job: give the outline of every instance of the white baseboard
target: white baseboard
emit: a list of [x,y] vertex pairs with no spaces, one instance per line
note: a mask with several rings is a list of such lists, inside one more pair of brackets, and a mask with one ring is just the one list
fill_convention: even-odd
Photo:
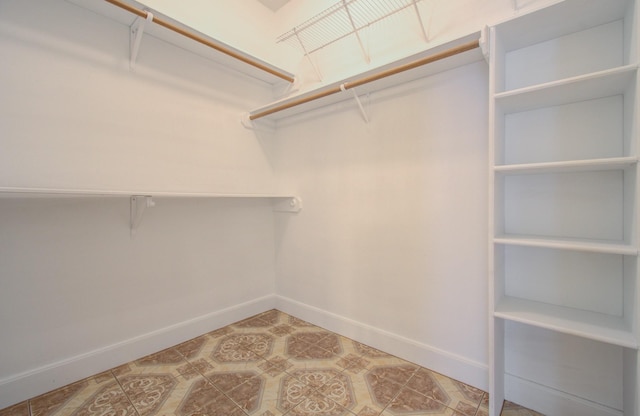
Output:
[[129,339],[34,369],[0,380],[0,409],[4,408],[55,389],[177,344],[256,314],[275,308],[275,295],[269,295],[188,320]]
[[509,374],[505,374],[505,396],[507,400],[537,411],[548,416],[567,416],[571,415],[590,416],[622,416],[624,412],[608,407],[532,382]]
[[404,359],[486,391],[488,387],[488,366],[416,341],[318,308],[281,296],[276,296],[276,308],[282,311],[334,332]]

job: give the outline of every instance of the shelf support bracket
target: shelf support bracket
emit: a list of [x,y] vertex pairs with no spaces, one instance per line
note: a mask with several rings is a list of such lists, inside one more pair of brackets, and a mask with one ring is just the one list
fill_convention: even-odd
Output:
[[348,5],[347,0],[342,0],[342,3],[345,10],[349,19],[351,25],[354,31],[354,33],[358,41],[360,47],[365,59],[366,63],[369,64],[370,62],[370,57],[365,48],[361,38],[350,11]]
[[[365,122],[365,123],[369,123],[369,118],[355,89],[351,89],[353,96],[353,97],[357,104],[361,114]],[[344,91],[348,91],[347,90],[345,83],[344,83],[340,85],[340,90],[344,92]]]
[[303,42],[300,37],[297,29],[295,28],[294,27],[293,31],[303,51],[305,56],[308,60],[316,74],[320,82],[321,80],[322,82],[322,75],[317,67],[311,58],[309,53]]
[[130,197],[130,234],[131,238],[133,238],[137,229],[142,221],[146,208],[149,208],[155,206],[155,202],[153,200],[151,196],[134,195]]
[[488,26],[486,26],[482,29],[479,41],[479,46],[486,62],[489,63],[490,61],[490,45],[489,41],[490,31]]
[[137,17],[133,23],[130,27],[130,70],[134,70],[143,34],[144,34],[144,29],[147,22],[153,22],[153,14],[147,11],[146,18]]
[[419,9],[417,3],[417,2],[421,0],[413,0],[413,4],[417,18],[419,22],[419,25],[423,35],[425,42],[429,43],[429,39],[427,34],[425,28]]

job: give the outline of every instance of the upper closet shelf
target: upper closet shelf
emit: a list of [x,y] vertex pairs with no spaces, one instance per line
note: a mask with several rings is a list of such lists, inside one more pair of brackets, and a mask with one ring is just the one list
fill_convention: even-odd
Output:
[[[319,108],[354,98],[358,96],[405,83],[464,65],[483,60],[483,55],[480,47],[482,43],[480,31],[441,45],[403,59],[368,71],[357,76],[342,81],[330,83],[315,89],[287,97],[253,110],[246,115],[245,125],[259,119],[274,121]],[[349,88],[353,94],[344,94]]]
[[135,62],[135,50],[142,34],[149,35],[206,58],[239,72],[272,85],[294,82],[293,74],[219,41],[158,12],[149,9],[140,3],[130,0],[66,0],[72,3],[130,27],[132,56],[132,62]]
[[[511,18],[503,22],[496,24],[496,33],[505,52],[536,44],[546,40],[556,38],[617,20],[624,16],[632,3],[628,0],[608,0],[604,1],[582,0],[563,0],[550,7],[546,7],[531,13],[525,14],[515,19]],[[576,13],[576,10],[583,10],[583,13]]]
[[359,31],[405,9],[412,9],[420,24],[423,36],[427,41],[427,36],[417,4],[420,0],[342,0],[278,37],[277,42],[288,42],[301,49],[305,55],[315,52],[339,40],[352,35],[357,38],[367,62],[369,62],[369,57],[359,35]]

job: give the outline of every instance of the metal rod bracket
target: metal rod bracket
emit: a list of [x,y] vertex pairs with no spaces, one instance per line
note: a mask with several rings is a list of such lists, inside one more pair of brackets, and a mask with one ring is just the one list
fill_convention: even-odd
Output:
[[241,124],[247,129],[260,132],[274,133],[276,131],[276,127],[275,123],[268,120],[262,120],[258,123],[252,121],[250,117],[250,113],[246,112],[241,115]]
[[490,59],[490,46],[489,39],[490,33],[489,28],[490,27],[486,26],[482,29],[479,41],[479,46],[486,62],[489,63]]
[[[355,88],[350,88],[352,92],[354,100],[355,100],[357,104],[361,114],[365,122],[366,123],[370,122],[368,116],[356,91]],[[344,92],[348,89],[347,88],[346,83],[344,83],[340,85],[340,90]]]
[[133,238],[137,229],[142,221],[146,208],[155,206],[155,202],[153,200],[151,196],[138,195],[134,195],[130,197],[130,234],[131,238]]
[[302,210],[302,200],[298,197],[292,197],[290,198],[286,198],[282,200],[277,201],[273,203],[273,208],[275,212],[297,213]]
[[144,34],[144,29],[147,22],[153,22],[153,13],[146,11],[147,14],[145,20],[138,16],[130,27],[130,70],[134,70],[143,34]]

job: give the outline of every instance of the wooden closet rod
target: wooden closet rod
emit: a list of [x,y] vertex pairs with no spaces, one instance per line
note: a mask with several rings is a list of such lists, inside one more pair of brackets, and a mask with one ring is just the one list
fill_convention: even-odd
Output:
[[300,98],[266,110],[253,114],[249,114],[249,120],[254,120],[312,101],[375,81],[390,76],[434,62],[462,53],[472,50],[480,46],[479,40],[475,40],[465,44],[425,57],[409,63],[358,79],[344,83],[305,97]]
[[[261,63],[253,60],[230,49],[190,32],[157,17],[153,16],[153,22],[172,31],[202,44],[234,58],[254,67],[271,74],[288,82],[293,83],[295,79],[287,74],[280,72]],[[147,12],[129,5],[119,0],[104,0],[110,3],[142,18],[147,18]]]

